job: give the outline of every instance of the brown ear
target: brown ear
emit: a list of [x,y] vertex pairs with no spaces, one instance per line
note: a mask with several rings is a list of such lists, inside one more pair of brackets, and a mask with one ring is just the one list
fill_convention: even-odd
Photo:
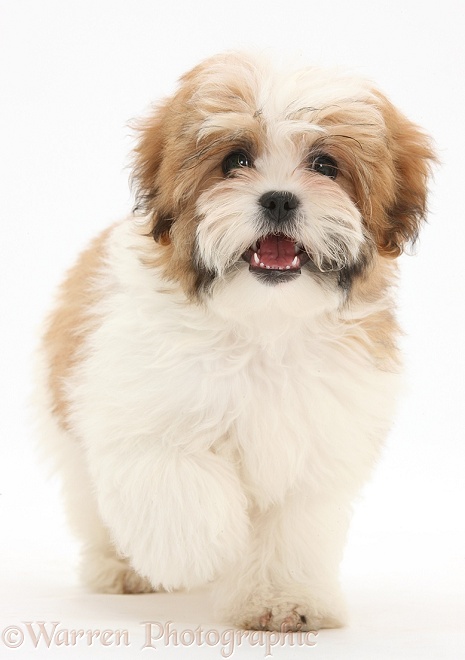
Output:
[[393,192],[385,210],[385,222],[376,228],[379,232],[376,237],[380,253],[393,258],[399,256],[407,243],[414,243],[426,214],[427,183],[431,172],[431,166],[436,160],[430,139],[421,129],[411,122],[401,113],[382,95],[376,93],[387,130],[387,147],[392,159],[392,165],[394,176],[394,185]]
[[170,244],[169,231],[173,222],[172,215],[166,208],[166,202],[163,198],[163,188],[161,179],[162,175],[160,171],[163,161],[166,138],[165,131],[165,117],[168,113],[168,108],[167,104],[158,107],[150,117],[134,124],[134,128],[140,135],[138,143],[134,151],[132,182],[135,189],[135,195],[136,201],[135,210],[147,214],[151,219],[151,233],[156,241],[165,244]]

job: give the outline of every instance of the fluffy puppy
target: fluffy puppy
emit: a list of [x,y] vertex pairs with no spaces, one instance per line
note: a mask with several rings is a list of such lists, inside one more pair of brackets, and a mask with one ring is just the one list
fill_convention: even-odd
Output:
[[177,91],[141,123],[133,170],[138,202],[134,214],[96,239],[69,273],[45,328],[40,354],[40,398],[44,442],[61,473],[70,521],[83,543],[82,572],[86,583],[100,591],[120,593],[181,589],[214,582],[218,604],[228,621],[245,628],[297,630],[341,625],[346,617],[337,577],[353,500],[370,474],[392,420],[399,376],[398,333],[390,291],[396,277],[396,258],[416,236],[425,213],[426,184],[433,155],[429,139],[368,82],[315,68],[283,72],[260,57],[227,53],[208,60],[183,77]]

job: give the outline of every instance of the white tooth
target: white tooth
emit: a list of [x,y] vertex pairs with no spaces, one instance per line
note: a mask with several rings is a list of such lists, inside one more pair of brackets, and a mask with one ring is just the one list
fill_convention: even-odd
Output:
[[291,265],[294,267],[296,267],[297,266],[299,262],[299,259],[296,255]]
[[252,245],[252,248],[254,252],[257,252],[258,251],[258,247],[256,242],[255,241]]
[[254,252],[254,260],[256,264],[260,264],[260,261],[258,256],[256,252]]
[[300,249],[297,243],[296,243],[294,247],[295,253],[296,254],[298,254],[300,251]]
[[286,266],[286,269],[289,270],[290,268],[290,266]]
[[263,263],[260,263],[260,266],[264,268],[265,267]]
[[267,265],[266,268],[268,269],[272,268],[271,267]]

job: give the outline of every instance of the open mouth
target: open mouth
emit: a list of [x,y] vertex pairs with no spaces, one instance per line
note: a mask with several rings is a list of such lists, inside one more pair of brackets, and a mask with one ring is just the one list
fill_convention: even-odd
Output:
[[255,273],[275,279],[287,275],[296,275],[300,274],[301,266],[309,260],[309,255],[305,252],[304,248],[292,239],[282,234],[271,234],[261,238],[254,243],[242,256],[245,261],[249,263],[249,270]]

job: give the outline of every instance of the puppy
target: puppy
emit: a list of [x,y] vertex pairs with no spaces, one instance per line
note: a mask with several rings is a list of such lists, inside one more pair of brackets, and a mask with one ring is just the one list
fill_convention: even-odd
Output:
[[337,576],[353,501],[370,474],[392,421],[400,370],[391,288],[396,279],[396,260],[407,243],[414,241],[425,214],[427,179],[434,156],[429,139],[368,82],[315,68],[279,71],[261,57],[232,53],[211,58],[183,77],[177,91],[140,124],[134,166],[137,206],[133,215],[100,235],[82,255],[63,283],[55,309],[47,320],[40,351],[39,386],[42,430],[46,447],[61,473],[70,523],[83,543],[82,572],[85,582],[99,592],[122,593],[186,589],[214,581],[218,606],[227,621],[244,628],[275,630],[311,630],[342,625],[346,616]]

